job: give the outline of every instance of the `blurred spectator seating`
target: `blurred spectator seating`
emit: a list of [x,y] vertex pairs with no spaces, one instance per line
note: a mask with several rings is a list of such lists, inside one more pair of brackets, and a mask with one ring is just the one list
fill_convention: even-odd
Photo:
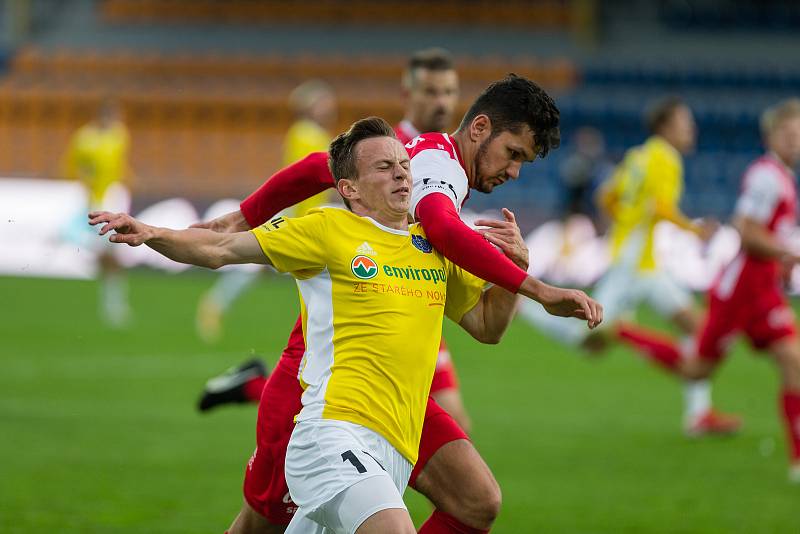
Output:
[[[392,121],[401,119],[403,105],[399,83],[406,57],[346,56],[253,56],[209,53],[180,55],[68,50],[46,52],[33,48],[24,50],[12,59],[8,75],[0,83],[0,173],[7,175],[57,176],[60,156],[71,131],[89,120],[102,97],[113,95],[123,104],[126,121],[132,133],[132,163],[137,176],[134,186],[135,194],[156,197],[178,194],[211,199],[245,194],[281,165],[280,141],[291,120],[287,104],[288,91],[308,78],[322,78],[334,85],[339,101],[339,130],[365,115],[380,115]],[[573,64],[560,60],[544,62],[528,59],[483,57],[458,59],[465,103],[470,101],[487,83],[512,71],[532,77],[552,89],[570,88],[578,77]]]
[[508,0],[501,2],[485,0],[380,0],[193,0],[104,0],[101,7],[102,16],[109,22],[126,23],[136,22],[189,23],[207,22],[250,23],[301,23],[305,25],[310,21],[321,24],[396,24],[399,19],[405,24],[488,25],[515,26],[539,28],[566,28],[571,20],[571,2],[567,0]]

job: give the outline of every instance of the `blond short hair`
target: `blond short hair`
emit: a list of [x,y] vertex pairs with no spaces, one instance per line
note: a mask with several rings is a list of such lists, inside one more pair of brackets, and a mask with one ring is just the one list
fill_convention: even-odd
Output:
[[311,79],[297,86],[289,95],[289,105],[296,114],[303,114],[307,112],[319,98],[324,96],[333,95],[333,89],[329,83],[319,79]]
[[788,119],[800,117],[800,98],[791,98],[782,101],[766,109],[762,114],[760,120],[760,125],[762,136],[767,137],[775,131],[781,123]]

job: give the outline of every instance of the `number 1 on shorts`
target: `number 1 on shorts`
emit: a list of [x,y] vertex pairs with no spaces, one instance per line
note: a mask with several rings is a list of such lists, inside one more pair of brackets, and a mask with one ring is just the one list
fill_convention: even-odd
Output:
[[349,450],[341,454],[343,461],[348,461],[356,468],[359,473],[365,473],[368,471],[365,467],[358,459],[352,451],[353,450]]

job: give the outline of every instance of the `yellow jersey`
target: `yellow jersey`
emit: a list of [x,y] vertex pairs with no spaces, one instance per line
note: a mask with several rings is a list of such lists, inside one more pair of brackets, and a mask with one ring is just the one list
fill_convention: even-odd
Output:
[[[283,162],[285,166],[296,162],[314,152],[327,152],[331,141],[330,134],[318,124],[308,119],[301,119],[292,124],[287,133],[284,142],[284,155]],[[330,194],[327,190],[295,204],[287,213],[291,217],[299,217],[305,215],[309,210],[320,207],[329,202]]]
[[656,209],[677,211],[683,188],[683,168],[680,153],[660,136],[652,136],[642,145],[629,150],[610,179],[609,192],[614,200],[610,208],[612,224],[610,228],[612,260],[616,262],[623,261],[634,261],[640,271],[654,270],[656,266],[653,250],[654,228],[659,219]]
[[126,177],[129,146],[130,142],[127,128],[120,122],[116,122],[108,128],[102,129],[93,124],[88,124],[80,128],[72,137],[65,156],[64,171],[67,178],[79,180],[87,187],[91,206],[99,206],[109,186],[116,182],[122,182]]
[[301,313],[306,349],[300,368],[299,378],[304,389],[302,410],[295,420],[328,419],[347,421],[364,426],[382,435],[410,462],[416,463],[419,443],[429,390],[436,363],[444,314],[457,322],[478,302],[485,282],[458,268],[432,248],[419,225],[412,225],[407,232],[388,228],[367,217],[360,217],[344,209],[322,208],[296,219],[278,217],[253,230],[265,255],[278,271],[291,273],[297,280],[301,302]]

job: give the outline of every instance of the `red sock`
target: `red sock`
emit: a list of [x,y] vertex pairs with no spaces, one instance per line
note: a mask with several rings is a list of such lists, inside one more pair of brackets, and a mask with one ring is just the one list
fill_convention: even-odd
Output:
[[782,404],[786,427],[790,445],[789,452],[793,462],[800,461],[800,392],[784,389],[782,393]]
[[490,531],[473,528],[463,524],[454,517],[439,510],[434,510],[433,514],[427,520],[418,531],[418,534],[484,534]]
[[256,376],[246,382],[243,387],[244,396],[251,402],[258,404],[261,398],[264,387],[267,381],[267,377],[260,376]]
[[635,347],[649,359],[655,363],[669,370],[674,371],[677,367],[681,359],[681,355],[677,344],[669,337],[638,326],[622,323],[617,330],[617,334],[619,338],[631,344]]

